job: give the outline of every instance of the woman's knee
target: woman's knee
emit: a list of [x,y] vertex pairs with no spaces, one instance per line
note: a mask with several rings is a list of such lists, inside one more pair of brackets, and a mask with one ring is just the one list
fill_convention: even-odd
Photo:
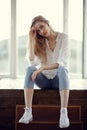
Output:
[[37,69],[35,67],[29,66],[28,68],[27,66],[26,72],[24,84],[24,88],[33,88],[34,86],[34,80],[33,82],[31,77],[32,73]]
[[58,69],[58,74],[64,74],[62,75],[67,74],[68,74],[68,70],[63,66],[60,66]]
[[32,66],[28,66],[26,70],[26,72],[32,72],[36,70],[36,67]]
[[30,79],[31,79],[31,77],[32,73],[37,69],[35,67],[29,66],[29,68],[28,66],[26,70],[25,79],[28,79],[26,80]]
[[58,71],[59,83],[59,89],[62,90],[68,90],[70,85],[69,84],[69,78],[68,71],[65,67],[61,66],[61,68],[60,66]]

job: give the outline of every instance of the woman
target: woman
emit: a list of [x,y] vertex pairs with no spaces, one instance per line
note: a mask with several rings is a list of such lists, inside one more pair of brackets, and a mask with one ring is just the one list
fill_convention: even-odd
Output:
[[[24,87],[25,106],[25,111],[23,115],[19,121],[19,123],[23,123],[28,124],[33,119],[32,110],[32,104],[34,83],[38,85],[40,88],[45,89],[43,88],[54,89],[59,89],[61,104],[60,113],[59,126],[60,128],[64,128],[69,127],[70,124],[68,116],[68,110],[67,110],[69,94],[69,87],[68,68],[69,50],[68,39],[66,34],[58,32],[55,32],[51,27],[48,20],[47,20],[42,16],[36,16],[32,21],[32,22],[29,33],[28,52],[28,58],[31,64],[27,69],[26,72]],[[36,66],[39,64],[39,65],[37,68]]]

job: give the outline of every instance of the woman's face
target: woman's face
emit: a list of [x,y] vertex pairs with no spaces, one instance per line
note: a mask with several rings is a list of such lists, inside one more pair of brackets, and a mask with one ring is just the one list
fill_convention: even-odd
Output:
[[50,27],[48,26],[49,25],[44,22],[37,22],[34,27],[35,27],[36,32],[40,35],[44,37],[48,37],[50,34]]

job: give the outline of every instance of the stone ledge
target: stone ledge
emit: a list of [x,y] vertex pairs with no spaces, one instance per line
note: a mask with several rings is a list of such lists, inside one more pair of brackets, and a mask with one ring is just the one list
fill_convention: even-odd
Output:
[[[23,89],[24,79],[23,78],[19,79],[11,79],[5,78],[7,79],[1,79],[0,82],[0,89]],[[87,90],[87,79],[71,79],[70,82],[70,90]],[[40,89],[36,86],[35,84],[35,89]]]

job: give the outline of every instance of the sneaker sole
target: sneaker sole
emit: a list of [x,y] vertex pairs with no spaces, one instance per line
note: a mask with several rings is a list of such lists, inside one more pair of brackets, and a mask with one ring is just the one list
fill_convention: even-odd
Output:
[[69,122],[66,126],[63,126],[59,125],[60,128],[67,128],[71,125],[70,124]]
[[33,118],[32,116],[28,122],[22,121],[21,121],[18,123],[29,124],[33,119]]

